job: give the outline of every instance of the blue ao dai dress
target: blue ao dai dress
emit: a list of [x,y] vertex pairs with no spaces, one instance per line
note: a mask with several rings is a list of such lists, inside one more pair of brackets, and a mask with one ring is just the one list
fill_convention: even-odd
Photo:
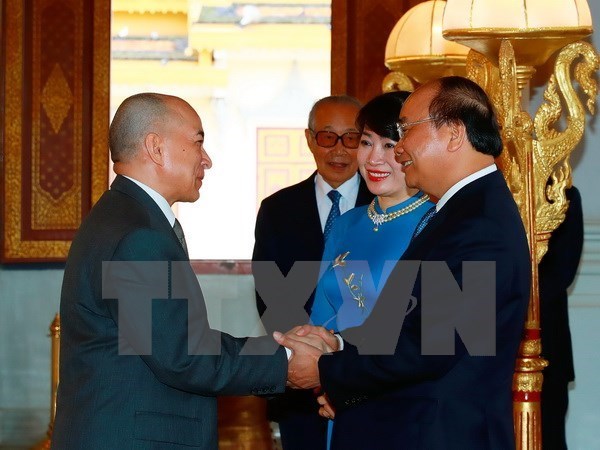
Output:
[[[368,206],[354,208],[338,218],[325,244],[321,268],[322,275],[317,286],[311,316],[311,322],[316,325],[321,325],[336,332],[351,327],[361,325],[371,312],[384,285],[391,271],[408,246],[413,232],[421,218],[434,204],[430,201],[426,201],[414,210],[382,224],[374,232],[375,225],[368,215]],[[385,213],[392,213],[406,207],[419,199],[424,194],[420,192],[412,197],[388,209]],[[383,212],[375,198],[375,210],[378,214]]]

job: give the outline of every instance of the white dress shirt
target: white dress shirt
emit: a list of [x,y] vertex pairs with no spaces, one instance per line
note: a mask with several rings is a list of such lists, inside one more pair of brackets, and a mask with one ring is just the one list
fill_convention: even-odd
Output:
[[[321,224],[321,230],[324,230],[327,218],[331,209],[332,203],[331,199],[326,195],[333,189],[323,178],[318,172],[315,179],[315,189],[317,205]],[[340,215],[355,207],[356,201],[358,194],[360,183],[360,176],[357,172],[354,176],[335,189],[341,194],[340,203],[339,201]]]

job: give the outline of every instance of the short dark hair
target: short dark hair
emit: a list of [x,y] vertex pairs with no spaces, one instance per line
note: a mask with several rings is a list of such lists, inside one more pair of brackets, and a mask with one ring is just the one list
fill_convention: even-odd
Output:
[[125,162],[131,159],[138,150],[145,135],[151,130],[149,129],[159,121],[164,120],[169,110],[164,95],[155,93],[139,93],[126,98],[121,104],[117,110],[110,125],[109,134],[109,145],[111,156],[113,162]]
[[484,90],[470,79],[458,76],[450,76],[439,78],[439,91],[434,97],[429,107],[429,115],[434,118],[434,123],[438,126],[455,122],[462,122],[465,126],[468,140],[477,151],[497,157],[501,154],[503,146],[498,121],[492,104]]
[[362,133],[365,127],[369,128],[380,136],[396,141],[399,140],[397,125],[399,114],[404,102],[410,93],[405,91],[393,91],[378,95],[365,104],[360,110],[357,116],[356,125],[360,132]]
[[315,102],[312,107],[309,113],[308,122],[308,128],[314,131],[315,119],[316,112],[319,107],[324,104],[337,104],[352,105],[357,107],[357,109],[362,106],[361,102],[356,98],[352,96],[343,94],[344,95],[333,95],[322,98]]

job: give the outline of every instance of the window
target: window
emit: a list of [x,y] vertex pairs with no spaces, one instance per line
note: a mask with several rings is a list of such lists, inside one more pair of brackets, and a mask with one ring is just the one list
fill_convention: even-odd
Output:
[[330,37],[331,3],[314,1],[296,2],[282,0],[253,3],[244,2],[171,0],[167,2],[122,0],[113,0],[111,83],[111,115],[126,96],[149,90],[183,97],[199,112],[206,133],[205,146],[213,162],[213,168],[207,172],[198,202],[191,204],[176,204],[176,213],[185,230],[191,259],[250,259],[253,247],[255,218],[261,200],[277,190],[306,178],[316,168],[304,138],[309,109],[316,100],[330,93]]

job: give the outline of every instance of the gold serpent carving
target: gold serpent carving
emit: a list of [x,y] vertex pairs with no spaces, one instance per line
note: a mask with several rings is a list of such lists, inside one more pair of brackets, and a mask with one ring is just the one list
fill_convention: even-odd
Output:
[[[531,136],[533,125],[531,118],[521,107],[521,93],[518,86],[516,61],[513,48],[508,40],[504,40],[500,46],[499,67],[499,93],[493,99],[496,104],[502,129],[502,135],[505,148],[499,158],[499,163],[510,187],[524,222],[526,226],[530,221],[530,213],[531,207],[527,189],[530,184],[528,179],[531,169],[528,158],[531,153],[532,140]],[[532,238],[529,227],[525,226],[530,243]]]
[[[501,130],[504,148],[497,161],[512,192],[524,223],[528,224],[529,206],[527,199],[527,153],[531,146],[531,132],[533,128],[532,120],[526,112],[522,111],[520,104],[521,96],[518,85],[516,62],[513,48],[508,40],[504,40],[500,48],[499,67],[495,67],[485,56],[473,50],[469,52],[467,59],[467,76],[478,84],[486,91],[496,110]],[[528,239],[532,238],[528,229]]]
[[[599,58],[594,48],[587,42],[576,42],[563,48],[557,56],[554,72],[551,76],[544,94],[544,101],[535,115],[534,128],[537,139],[533,143],[533,152],[535,172],[535,196],[536,214],[535,233],[543,236],[548,235],[557,228],[564,219],[568,203],[565,196],[565,189],[572,184],[572,172],[569,160],[570,154],[583,136],[585,124],[585,109],[572,85],[571,68],[576,61],[581,60],[575,64],[574,77],[587,97],[586,106],[592,115],[595,111],[595,98],[597,94],[597,85],[593,78],[594,73],[599,67]],[[566,128],[559,132],[554,126],[562,117],[561,98],[563,98],[567,109]],[[537,248],[536,261],[538,264],[547,250],[547,242],[544,238],[544,245]]]
[[466,69],[467,77],[474,81],[486,91],[492,100],[493,104],[496,106],[498,102],[498,95],[500,90],[499,77],[499,71],[484,55],[472,49],[467,56]]
[[[471,51],[467,60],[467,76],[480,85],[488,94],[498,114],[504,149],[497,161],[511,190],[523,221],[530,247],[532,284],[526,324],[526,337],[522,340],[513,378],[513,392],[541,393],[543,377],[542,372],[549,362],[540,357],[543,343],[539,338],[539,296],[538,265],[548,248],[548,240],[552,233],[564,219],[568,204],[564,190],[572,184],[572,177],[569,156],[583,136],[585,121],[585,109],[572,85],[571,72],[587,98],[586,106],[593,115],[597,86],[593,77],[599,66],[598,56],[590,44],[578,42],[565,46],[557,56],[555,67],[544,94],[544,101],[533,119],[522,108],[521,92],[534,72],[534,67],[518,65],[513,46],[508,39],[501,41],[497,68],[483,56]],[[517,447],[524,449],[541,449],[540,396],[533,396],[526,401],[514,401],[514,417]],[[559,120],[567,125],[559,132],[555,126]],[[562,120],[562,104],[566,105],[566,117]]]

